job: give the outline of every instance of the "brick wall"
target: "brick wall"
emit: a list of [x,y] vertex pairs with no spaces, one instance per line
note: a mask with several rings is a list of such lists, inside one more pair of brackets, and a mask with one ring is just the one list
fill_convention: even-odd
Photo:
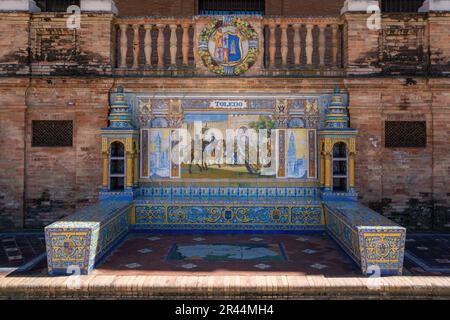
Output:
[[0,13],[0,34],[2,35],[0,39],[0,75],[13,75],[17,73],[22,74],[28,74],[29,68],[27,64],[28,58],[28,47],[29,23],[30,15],[26,13]]
[[[119,11],[119,16],[194,16],[197,12],[197,0],[116,0],[116,4]],[[299,15],[304,16],[313,15],[318,16],[331,15],[335,16],[339,15],[345,0],[266,0],[266,15],[286,16]]]
[[119,11],[119,16],[191,16],[195,15],[197,11],[196,6],[196,0],[123,0],[116,0],[116,5]]
[[112,24],[113,15],[107,14],[100,14],[96,15],[88,14],[82,14],[80,22],[80,29],[71,30],[67,28],[67,19],[68,15],[64,14],[40,14],[32,16],[30,28],[31,28],[30,36],[31,68],[33,74],[56,75],[74,75],[85,74],[98,75],[107,75],[111,74],[111,67],[114,63],[113,47],[115,43],[115,33]]
[[[361,201],[412,230],[427,230],[431,228],[439,229],[448,223],[449,201],[449,194],[448,178],[450,173],[449,150],[450,145],[448,141],[450,116],[448,108],[450,97],[446,92],[450,81],[439,82],[439,88],[421,79],[417,79],[417,84],[411,87],[405,86],[405,79],[378,78],[363,81],[359,80],[347,80],[346,84],[350,94],[350,113],[352,126],[359,130],[357,164],[356,163],[357,186]],[[384,121],[427,121],[427,148],[385,148]]]
[[28,83],[28,79],[14,78],[0,78],[0,95],[1,99],[0,108],[0,229],[6,229],[19,228],[23,227],[23,203],[24,181],[24,162],[25,148],[24,144],[25,118],[25,94]]
[[[405,86],[406,77],[390,71],[393,65],[402,72],[402,50],[408,47],[417,54],[421,46],[425,46],[423,52],[427,52],[427,40],[416,38],[420,33],[409,34],[401,31],[410,27],[426,26],[425,34],[430,32],[430,66],[432,71],[440,77],[448,71],[450,52],[448,26],[450,15],[436,14],[426,21],[419,16],[414,19],[390,16],[385,25],[392,30],[387,37],[380,31],[367,31],[365,14],[347,14],[345,33],[345,62],[351,77],[333,78],[202,78],[201,83],[195,78],[142,77],[138,78],[111,78],[111,67],[114,63],[114,32],[111,26],[114,17],[107,14],[82,16],[81,29],[74,34],[63,30],[66,19],[65,15],[2,13],[0,17],[0,32],[8,35],[0,39],[0,130],[0,228],[40,227],[70,213],[76,208],[96,201],[101,178],[99,129],[107,124],[108,93],[115,84],[123,84],[127,90],[142,92],[174,91],[179,90],[213,92],[247,91],[256,92],[331,92],[337,84],[349,91],[351,124],[358,130],[357,185],[362,202],[406,225],[419,229],[428,229],[434,214],[440,226],[448,223],[446,216],[450,206],[450,141],[450,80],[444,77],[426,78],[415,77],[416,85]],[[384,124],[385,120],[423,120],[427,122],[427,147],[423,149],[384,149]],[[43,119],[74,120],[74,145],[70,148],[31,148],[31,121]],[[167,15],[177,9],[180,15],[194,14],[191,1],[176,2],[154,1],[149,14],[160,12]],[[296,12],[292,1],[270,1],[267,6],[268,14],[313,14],[308,11]],[[341,6],[337,1],[326,8],[332,11]],[[384,71],[390,77],[375,77]],[[386,59],[384,49],[393,54]],[[49,48],[39,54],[37,48]],[[74,48],[77,53],[75,58],[70,55]],[[33,77],[29,76],[30,59]],[[32,56],[27,56],[28,45]]]
[[432,71],[438,74],[444,72],[448,75],[450,72],[450,36],[449,32],[450,28],[450,13],[431,13],[428,20],[430,36],[429,39],[430,42],[431,66]]
[[346,0],[266,0],[266,15],[291,16],[295,15],[302,16],[338,16],[343,5]]
[[[26,175],[25,180],[26,186],[25,195],[26,207],[25,226],[31,228],[39,228],[73,212],[77,208],[96,201],[101,181],[101,154],[100,129],[107,126],[108,104],[108,93],[112,84],[111,80],[93,79],[81,79],[53,78],[33,81],[27,102],[28,106],[26,120]],[[31,147],[32,120],[34,120],[73,120],[73,147]]]

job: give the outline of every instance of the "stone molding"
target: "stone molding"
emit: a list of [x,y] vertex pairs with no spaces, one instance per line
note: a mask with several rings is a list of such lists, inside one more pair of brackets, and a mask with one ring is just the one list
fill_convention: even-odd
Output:
[[38,8],[34,0],[2,0],[0,3],[0,12],[5,11],[20,11],[35,12],[39,12],[41,11],[39,7]]
[[80,1],[81,11],[84,12],[84,11],[91,12],[110,12],[116,14],[118,14],[118,10],[114,1],[115,0],[82,0]]
[[347,12],[363,12],[367,13],[367,9],[371,6],[376,6],[380,7],[379,2],[378,0],[346,0],[342,9],[341,10],[341,14],[343,14]]
[[422,7],[420,7],[418,11],[421,12],[439,11],[444,12],[442,11],[450,12],[450,1],[448,0],[425,0],[425,1]]

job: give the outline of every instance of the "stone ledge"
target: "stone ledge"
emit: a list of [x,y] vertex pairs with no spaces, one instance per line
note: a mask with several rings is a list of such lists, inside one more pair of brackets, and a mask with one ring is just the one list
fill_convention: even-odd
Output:
[[212,298],[219,299],[237,298],[258,299],[309,299],[313,298],[324,299],[391,299],[450,298],[450,277],[398,277],[376,278],[329,278],[322,276],[257,276],[253,277],[243,276],[102,276],[98,275],[82,276],[80,280],[80,289],[70,289],[71,279],[68,277],[20,277],[0,275],[0,299],[25,298],[53,299],[51,298],[71,299],[116,298],[158,299],[181,298],[198,299]]

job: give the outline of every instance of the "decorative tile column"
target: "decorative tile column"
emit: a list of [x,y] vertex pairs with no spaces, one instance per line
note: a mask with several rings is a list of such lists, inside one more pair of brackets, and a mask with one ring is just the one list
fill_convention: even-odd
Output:
[[[134,188],[137,183],[138,161],[136,161],[139,147],[139,133],[132,125],[130,109],[126,101],[123,88],[119,86],[115,95],[114,100],[110,107],[109,126],[101,130],[103,162],[103,169],[102,190],[99,198],[102,200],[113,198],[128,199],[133,199],[133,192]],[[111,190],[110,180],[111,146],[114,143],[122,143],[124,148],[124,189],[119,191]]]
[[[355,165],[354,160],[356,153],[356,140],[357,130],[348,127],[349,119],[347,107],[339,88],[336,88],[326,112],[326,124],[325,128],[319,132],[319,137],[321,149],[320,152],[321,159],[320,160],[321,167],[320,172],[321,176],[320,179],[322,187],[322,196],[325,201],[335,200],[346,200],[357,201],[357,196],[355,189]],[[345,173],[346,177],[339,177],[345,179],[346,183],[346,190],[340,191],[336,191],[333,187],[334,182],[333,180],[334,172],[333,167],[334,147],[340,143],[345,144],[346,171]]]

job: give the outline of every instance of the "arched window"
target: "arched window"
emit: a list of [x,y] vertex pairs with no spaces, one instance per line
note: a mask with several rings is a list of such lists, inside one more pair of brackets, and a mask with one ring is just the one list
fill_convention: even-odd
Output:
[[112,142],[110,150],[110,191],[123,191],[125,182],[125,153],[124,144],[120,142]]
[[345,143],[339,142],[334,145],[333,148],[332,171],[333,175],[333,192],[347,192],[348,184],[348,174],[347,176],[348,168],[347,147]]

